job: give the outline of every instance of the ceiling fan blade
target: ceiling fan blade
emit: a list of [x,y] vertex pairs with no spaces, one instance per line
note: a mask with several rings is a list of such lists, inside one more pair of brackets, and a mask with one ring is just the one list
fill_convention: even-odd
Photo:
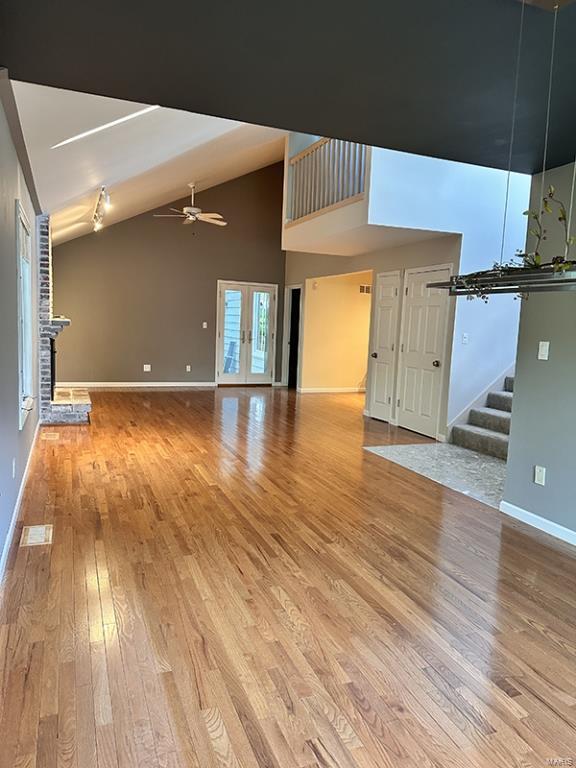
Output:
[[169,210],[170,210],[181,215],[184,215],[182,210],[181,209],[177,209],[170,207]]
[[182,214],[153,214],[154,217],[159,217],[178,218],[184,218]]
[[205,218],[199,217],[199,220],[208,223],[220,226],[227,226],[227,222],[226,221],[210,218]]
[[217,213],[207,213],[201,212],[203,213],[198,214],[199,218],[203,218],[203,217],[207,218],[218,219],[222,219],[224,218],[221,214]]

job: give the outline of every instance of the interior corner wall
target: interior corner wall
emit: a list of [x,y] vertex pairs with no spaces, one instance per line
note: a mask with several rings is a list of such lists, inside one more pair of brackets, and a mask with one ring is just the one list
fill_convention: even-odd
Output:
[[[58,339],[57,376],[59,382],[214,382],[218,279],[278,284],[278,330],[276,348],[276,380],[281,378],[282,330],[285,260],[281,245],[283,165],[278,163],[197,194],[196,202],[204,210],[221,212],[229,223],[226,229],[202,223],[186,227],[177,219],[154,219],[152,214],[190,203],[186,198],[55,247],[53,253],[54,289],[54,312],[70,317],[71,325]],[[151,373],[143,373],[144,362],[152,365]]]
[[[33,289],[32,306],[37,308],[37,239],[35,223],[35,213],[13,143],[9,126],[3,109],[0,103],[0,451],[0,552],[4,551],[38,422],[38,369],[37,334],[33,333],[34,352],[33,361],[35,406],[20,431],[19,373],[18,284],[16,201],[20,201],[31,227],[33,267]],[[33,319],[33,329],[38,328],[36,315]],[[15,473],[13,478],[13,462]]]
[[[304,292],[306,295],[306,282],[308,278],[371,270],[375,274],[391,271],[445,264],[451,264],[454,275],[459,272],[462,239],[459,235],[449,234],[428,239],[387,248],[374,252],[352,257],[296,252],[286,252],[286,285],[304,285]],[[442,433],[447,423],[448,403],[448,382],[449,368],[446,366],[446,384],[440,410],[440,423]],[[452,299],[448,322],[447,335],[449,347],[447,353],[449,360],[452,354],[452,341],[454,334],[454,301]],[[367,402],[370,397],[370,381],[367,380]],[[457,382],[452,386],[458,386]]]
[[[576,296],[573,292],[532,294],[522,303],[507,473],[504,501],[521,516],[526,512],[576,533],[576,506],[574,500],[574,450],[576,431],[576,410],[574,406],[574,384],[576,378]],[[558,199],[569,201],[574,168],[573,164],[547,171],[546,180],[555,186]],[[563,254],[563,240],[560,226],[550,218],[547,241],[542,244],[541,252],[544,261]],[[534,484],[534,468],[537,464],[546,468],[546,486]],[[533,179],[532,208],[538,208],[541,177],[537,176]],[[539,341],[550,341],[549,360],[538,360]],[[571,219],[576,222],[576,204]]]
[[304,308],[301,334],[302,344],[300,387],[302,391],[321,390],[340,390],[363,391],[366,387],[371,304],[371,294],[360,292],[360,285],[372,285],[372,272],[364,272],[350,275],[307,280],[304,295]]

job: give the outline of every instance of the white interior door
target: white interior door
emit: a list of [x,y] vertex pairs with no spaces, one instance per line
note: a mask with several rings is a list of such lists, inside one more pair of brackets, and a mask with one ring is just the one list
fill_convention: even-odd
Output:
[[387,421],[391,420],[393,412],[394,389],[396,377],[396,347],[398,327],[401,278],[399,271],[377,274],[375,293],[373,300],[373,338],[371,354],[371,377],[369,413],[371,417]]
[[423,270],[406,270],[405,277],[399,363],[398,420],[399,426],[436,438],[438,430],[442,389],[444,357],[446,346],[446,325],[448,305],[448,292],[426,288],[428,282],[449,280],[450,270],[447,266]]
[[277,286],[271,285],[224,282],[219,282],[219,293],[216,378],[219,384],[271,384],[274,370]]

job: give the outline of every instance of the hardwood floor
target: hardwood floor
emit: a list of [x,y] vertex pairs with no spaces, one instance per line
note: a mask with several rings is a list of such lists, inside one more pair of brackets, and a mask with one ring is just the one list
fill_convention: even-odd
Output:
[[420,441],[418,436],[364,419],[359,395],[295,395],[279,389],[228,389],[220,391],[95,393],[92,427],[44,427],[37,448],[15,541],[23,524],[53,523],[53,545],[12,549],[0,610],[0,768],[126,768],[130,767],[341,768],[462,768],[543,766],[552,758],[576,759],[576,551],[510,520],[493,510],[362,450],[362,445]]

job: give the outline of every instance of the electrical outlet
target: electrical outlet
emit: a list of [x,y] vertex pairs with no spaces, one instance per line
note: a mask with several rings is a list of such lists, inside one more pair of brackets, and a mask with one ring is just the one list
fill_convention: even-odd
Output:
[[202,326],[203,329],[207,329],[208,327],[208,323],[205,321],[203,321]]
[[462,336],[462,344],[464,345],[468,345],[469,343],[469,334],[467,333],[463,333]]
[[546,481],[546,468],[538,465],[534,466],[534,483],[545,487]]
[[12,460],[12,479],[15,479],[16,475],[16,460],[14,457]]
[[544,360],[544,361],[549,359],[549,355],[550,343],[549,341],[540,341],[538,349],[538,360]]
[[191,372],[191,366],[192,365],[188,364],[186,366],[186,372],[189,373]]
[[151,364],[144,364],[143,367],[143,371],[146,372],[151,372],[152,369]]

